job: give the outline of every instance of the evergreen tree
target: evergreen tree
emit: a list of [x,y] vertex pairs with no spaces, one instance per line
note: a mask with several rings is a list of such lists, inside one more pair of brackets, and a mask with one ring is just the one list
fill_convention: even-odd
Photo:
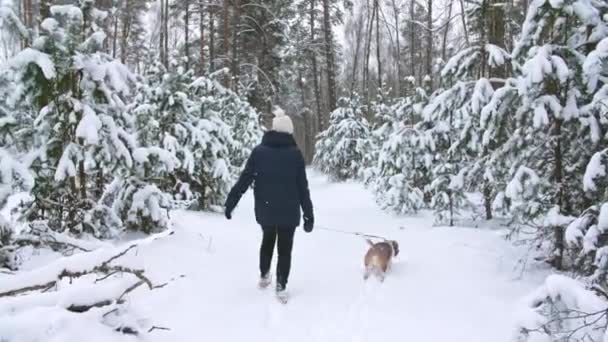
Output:
[[452,148],[466,120],[463,109],[472,93],[472,84],[469,82],[457,81],[454,86],[444,91],[440,90],[430,101],[428,105],[424,108],[425,134],[432,136],[432,157],[433,161],[431,173],[433,181],[429,184],[428,189],[432,195],[431,206],[435,212],[436,223],[454,225],[454,220],[465,203],[464,190],[464,174],[462,166],[466,159],[466,155],[460,150]]
[[222,120],[220,112],[232,108],[221,94],[216,94],[210,88],[208,94],[204,94],[202,90],[207,85],[217,86],[203,78],[194,81],[192,70],[186,70],[175,63],[176,71],[168,74],[162,64],[158,63],[150,71],[146,78],[146,83],[141,85],[133,110],[137,117],[138,140],[145,146],[154,146],[167,152],[175,163],[175,168],[167,168],[157,184],[162,190],[173,194],[175,200],[187,204],[193,200],[198,200],[199,207],[207,209],[214,205],[219,205],[222,198],[226,193],[233,176],[231,158],[242,160],[242,151],[238,151],[230,127]]
[[429,180],[430,156],[434,147],[424,129],[424,123],[414,124],[415,120],[421,117],[421,111],[428,99],[425,90],[421,88],[414,88],[414,82],[410,82],[407,91],[408,95],[395,103],[388,111],[392,115],[386,119],[386,123],[373,132],[380,143],[377,160],[373,168],[371,187],[378,203],[383,209],[400,214],[414,213],[426,206],[425,199],[425,188]]
[[356,95],[351,98],[341,98],[337,109],[330,114],[330,123],[328,129],[319,135],[316,147],[316,154],[314,160],[315,165],[322,171],[327,174],[333,179],[341,181],[349,179],[359,179],[366,167],[367,154],[371,152],[372,147],[369,124],[364,116],[365,109],[361,104],[360,98]]
[[[133,218],[122,217],[101,200],[111,179],[126,179],[131,174],[133,165],[133,151],[138,147],[132,132],[134,119],[125,112],[125,101],[129,96],[134,77],[124,65],[102,52],[105,37],[101,23],[107,14],[95,8],[92,0],[82,0],[76,5],[51,6],[52,18],[45,19],[40,26],[40,36],[35,39],[31,48],[25,49],[8,63],[15,74],[15,82],[20,85],[15,93],[15,103],[31,105],[35,116],[31,120],[23,120],[20,132],[30,135],[33,152],[29,158],[31,167],[35,174],[35,184],[32,191],[33,202],[25,206],[24,216],[28,221],[39,220],[45,221],[50,229],[60,232],[68,231],[75,234],[87,233],[106,238],[114,235],[123,227],[122,223]],[[121,222],[111,225],[104,222],[116,221],[119,216]],[[29,112],[21,106],[15,112]],[[143,207],[138,215],[147,215]]]
[[514,217],[522,223],[540,227],[537,231],[539,239],[549,239],[552,243],[552,255],[549,261],[558,268],[564,267],[564,233],[568,220],[555,218],[567,217],[585,210],[590,201],[580,182],[580,176],[594,152],[601,148],[603,139],[599,133],[597,115],[582,115],[581,104],[591,102],[594,92],[580,75],[588,55],[606,34],[605,6],[595,2],[562,1],[558,2],[535,1],[530,6],[523,28],[523,32],[512,53],[515,76],[507,80],[505,87],[496,92],[482,113],[481,122],[484,129],[483,144],[487,145],[501,141],[507,131],[509,135],[496,151],[495,156],[508,160],[511,164],[510,173],[513,178],[507,187],[506,195],[511,201]]

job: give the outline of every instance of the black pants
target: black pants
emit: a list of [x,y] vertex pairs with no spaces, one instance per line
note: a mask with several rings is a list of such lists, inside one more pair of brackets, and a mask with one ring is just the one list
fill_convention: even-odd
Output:
[[277,284],[282,285],[284,288],[287,284],[291,266],[291,256],[295,231],[296,227],[263,227],[263,238],[260,250],[260,271],[262,276],[267,275],[270,270],[275,244],[278,238],[277,251],[278,249],[278,259],[276,277],[277,275]]

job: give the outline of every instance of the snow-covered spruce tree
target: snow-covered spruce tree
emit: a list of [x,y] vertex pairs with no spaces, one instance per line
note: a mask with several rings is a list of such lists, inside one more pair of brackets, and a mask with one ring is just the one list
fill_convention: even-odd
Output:
[[432,180],[428,188],[431,194],[431,207],[435,213],[435,223],[454,225],[454,220],[459,214],[459,210],[465,205],[464,186],[464,171],[461,166],[467,161],[467,155],[462,150],[451,148],[457,140],[466,122],[465,111],[466,104],[472,93],[474,83],[461,81],[457,81],[452,87],[445,90],[438,90],[424,109],[424,134],[430,135],[433,147],[431,176]]
[[255,108],[251,106],[247,100],[233,91],[221,85],[217,74],[212,74],[208,77],[200,77],[192,84],[191,89],[195,90],[196,101],[202,101],[201,111],[204,119],[208,112],[216,112],[221,120],[228,125],[232,139],[232,143],[228,144],[230,155],[230,164],[235,167],[240,171],[244,165],[251,152],[256,145],[260,143],[263,133],[259,115]]
[[[449,87],[438,95],[433,102],[449,101],[449,105],[441,109],[432,104],[427,108],[427,113],[437,112],[451,119],[445,120],[452,131],[448,153],[450,157],[459,168],[448,171],[451,167],[438,166],[437,171],[444,174],[459,175],[453,182],[441,177],[436,179],[436,185],[443,187],[450,184],[463,188],[458,191],[466,190],[483,194],[486,219],[492,218],[492,202],[497,191],[497,187],[501,182],[499,167],[495,167],[490,159],[493,146],[482,146],[481,141],[481,129],[480,120],[482,108],[489,102],[495,89],[500,87],[504,82],[509,54],[504,48],[504,27],[496,27],[503,24],[502,18],[498,18],[503,10],[499,1],[480,0],[471,2],[468,7],[467,14],[469,25],[469,37],[471,45],[455,55],[447,62],[441,73],[443,83]],[[440,198],[446,199],[447,192],[440,191]]]
[[502,140],[497,136],[509,131],[509,137],[496,149],[495,157],[508,159],[511,164],[510,173],[514,177],[507,188],[506,196],[511,200],[511,208],[520,228],[524,223],[535,227],[538,239],[551,242],[552,255],[547,261],[559,268],[569,267],[564,262],[564,232],[569,221],[565,217],[576,215],[589,207],[589,197],[585,194],[580,178],[593,153],[601,149],[602,138],[598,133],[597,119],[593,116],[581,115],[580,106],[593,98],[587,83],[581,75],[587,57],[597,44],[606,34],[606,5],[599,2],[565,1],[549,1],[537,0],[531,4],[519,39],[512,54],[515,76],[507,80],[506,85],[494,94],[490,102],[482,112],[483,143],[487,145]]
[[[137,144],[131,132],[133,120],[124,110],[124,100],[128,95],[134,79],[126,67],[101,51],[105,36],[98,23],[106,16],[105,12],[97,10],[92,0],[81,0],[77,5],[51,6],[52,18],[46,18],[41,25],[40,36],[33,41],[32,47],[24,50],[8,62],[15,75],[15,82],[20,85],[15,93],[19,103],[31,104],[35,114],[31,128],[32,146],[34,150],[30,165],[35,174],[35,185],[32,191],[33,202],[25,206],[23,217],[29,221],[43,221],[53,232],[90,233],[98,237],[105,238],[115,235],[123,224],[105,224],[106,220],[115,222],[118,216],[107,204],[100,201],[111,179],[129,177],[133,165],[132,152]],[[144,209],[138,214],[147,215]],[[124,221],[128,217],[119,217]]]
[[[148,72],[143,83],[139,85],[139,91],[131,110],[135,114],[139,142],[144,146],[155,146],[159,149],[153,152],[164,169],[158,176],[157,187],[173,195],[174,200],[184,205],[198,202],[197,206],[204,209],[217,205],[225,195],[232,176],[231,151],[236,151],[230,128],[220,119],[220,111],[223,107],[221,103],[222,97],[209,94],[204,96],[198,93],[199,84],[205,82],[199,79],[195,82],[192,70],[186,70],[174,63],[175,71],[169,74],[161,63],[157,63]],[[160,171],[146,165],[145,173],[152,174]],[[166,167],[170,160],[174,161],[173,167]]]
[[341,98],[337,109],[331,113],[328,129],[319,134],[314,162],[317,168],[328,175],[334,180],[341,181],[351,179],[360,179],[366,167],[367,156],[372,150],[371,136],[369,124],[365,117],[365,109],[357,95],[354,95],[350,98]]
[[219,209],[223,203],[232,183],[236,176],[241,170],[253,147],[259,143],[262,133],[258,120],[258,115],[252,107],[233,92],[225,88],[217,81],[212,78],[199,77],[190,86],[190,91],[195,98],[198,120],[197,126],[201,130],[201,134],[197,137],[197,143],[200,147],[197,151],[197,169],[199,173],[200,187],[199,207],[206,209]]
[[391,98],[388,90],[379,89],[375,101],[370,102],[370,115],[373,119],[370,138],[371,146],[370,152],[366,157],[365,164],[366,168],[362,173],[362,180],[367,187],[377,177],[377,163],[381,146],[391,134],[398,130],[401,123],[400,116],[404,113],[395,111],[394,104],[395,99]]
[[424,189],[429,183],[430,156],[434,147],[432,142],[426,139],[431,137],[425,134],[422,124],[414,124],[421,116],[421,111],[427,101],[426,92],[421,88],[415,88],[412,81],[409,86],[406,97],[400,99],[388,109],[392,116],[392,122],[388,122],[373,132],[381,137],[382,142],[379,149],[373,180],[370,186],[377,202],[383,209],[400,214],[413,213],[426,206]]

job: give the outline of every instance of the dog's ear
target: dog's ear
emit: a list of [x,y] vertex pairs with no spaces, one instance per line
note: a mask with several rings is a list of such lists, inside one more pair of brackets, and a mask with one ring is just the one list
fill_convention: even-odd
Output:
[[397,242],[397,241],[392,240],[394,241],[391,241],[392,246],[394,251],[395,256],[397,256],[399,253],[399,246]]

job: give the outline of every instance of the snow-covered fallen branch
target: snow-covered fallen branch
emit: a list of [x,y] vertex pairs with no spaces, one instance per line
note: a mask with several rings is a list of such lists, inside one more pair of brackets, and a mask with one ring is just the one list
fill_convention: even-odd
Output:
[[20,274],[14,277],[0,279],[0,297],[11,296],[52,287],[56,285],[58,281],[64,278],[74,278],[81,277],[88,274],[110,274],[115,272],[122,273],[129,273],[134,275],[146,283],[151,290],[154,286],[151,281],[144,276],[144,270],[133,269],[119,265],[114,265],[113,262],[124,256],[130,251],[141,245],[147,244],[158,239],[172,234],[172,232],[165,232],[135,242],[126,247],[120,247],[101,249],[88,253],[75,255],[69,258],[63,258],[43,268]]
[[[11,341],[11,330],[18,332],[18,327],[25,321],[35,322],[37,316],[42,312],[52,312],[55,317],[65,320],[64,324],[80,329],[81,324],[90,325],[99,331],[106,329],[106,336],[109,327],[111,332],[131,335],[169,329],[141,323],[141,320],[131,318],[133,309],[127,305],[127,296],[142,287],[151,290],[162,288],[169,283],[157,283],[147,275],[144,269],[132,266],[126,259],[141,247],[173,234],[171,230],[118,247],[107,247],[62,258],[46,266],[26,272],[0,277],[0,340],[7,338]],[[58,322],[41,322],[38,332],[34,328],[31,336],[37,336]]]

